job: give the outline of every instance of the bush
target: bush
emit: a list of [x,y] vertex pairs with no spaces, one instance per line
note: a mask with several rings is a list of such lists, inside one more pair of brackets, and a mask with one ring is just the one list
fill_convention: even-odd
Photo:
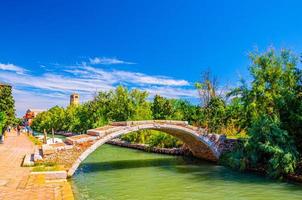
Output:
[[248,131],[250,137],[248,139],[245,145],[245,149],[249,163],[251,167],[258,167],[259,165],[263,165],[270,176],[277,177],[290,173],[294,173],[297,162],[298,153],[291,137],[289,137],[288,132],[280,128],[280,124],[279,119],[264,115],[254,122],[251,127]]
[[264,115],[257,120],[253,122],[251,128],[247,130],[249,136],[243,144],[238,146],[235,151],[224,154],[221,158],[221,163],[235,169],[243,170],[248,169],[264,169],[267,174],[272,177],[277,178],[281,178],[290,173],[294,173],[298,160],[298,153],[295,146],[293,141],[286,131],[280,128],[280,122],[275,118],[268,116]]

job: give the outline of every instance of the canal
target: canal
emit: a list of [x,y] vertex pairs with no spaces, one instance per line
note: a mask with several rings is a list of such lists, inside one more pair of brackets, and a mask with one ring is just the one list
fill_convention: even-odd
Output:
[[302,200],[302,185],[274,181],[269,179],[252,174],[245,174],[232,171],[224,167],[195,159],[187,158],[179,156],[172,156],[142,152],[141,151],[108,145],[104,145],[91,154],[80,166],[70,181],[75,195],[76,199],[81,200],[149,200],[155,200],[159,199],[166,200],[244,200]]

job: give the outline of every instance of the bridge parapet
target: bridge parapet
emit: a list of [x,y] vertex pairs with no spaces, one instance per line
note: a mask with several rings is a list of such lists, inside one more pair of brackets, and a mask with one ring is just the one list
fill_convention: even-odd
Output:
[[141,121],[129,121],[115,122],[111,122],[110,125],[113,126],[134,126],[150,124],[168,124],[182,126],[188,126],[188,122],[186,121],[170,120],[145,120]]

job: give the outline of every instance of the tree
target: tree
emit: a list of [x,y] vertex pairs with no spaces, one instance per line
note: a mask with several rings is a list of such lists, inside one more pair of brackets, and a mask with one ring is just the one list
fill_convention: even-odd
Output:
[[195,123],[198,121],[200,113],[200,109],[199,106],[193,105],[188,101],[187,100],[177,99],[172,99],[169,101],[171,101],[173,109],[173,114],[171,118],[175,120],[179,120],[188,121],[190,125],[191,124]]
[[296,166],[298,155],[296,148],[292,139],[289,135],[287,131],[281,129],[279,119],[268,116],[261,116],[259,119],[253,122],[252,126],[248,131],[250,137],[249,138],[245,146],[250,163],[251,166],[254,167],[260,164],[264,165],[267,171],[271,176],[276,177],[294,172]]
[[6,114],[4,112],[0,112],[0,136],[2,136],[2,134],[3,134],[6,123],[7,118],[6,120]]
[[241,86],[234,89],[231,93],[236,99],[237,108],[242,116],[241,126],[247,130],[248,137],[244,146],[236,150],[233,157],[231,155],[229,161],[238,167],[240,162],[241,168],[258,167],[264,168],[272,177],[279,177],[295,171],[298,156],[302,151],[301,139],[302,133],[301,128],[302,120],[301,81],[301,73],[297,66],[297,57],[291,52],[287,50],[283,50],[279,53],[272,49],[262,54],[252,53],[250,56],[252,62],[250,69],[252,80],[250,86],[243,81]]
[[8,85],[6,85],[0,84],[0,111],[5,113],[7,121],[6,119],[5,129],[8,125],[14,125],[15,123],[15,103],[12,94],[12,87]]
[[48,111],[50,115],[51,121],[50,120],[49,125],[51,130],[53,127],[54,131],[64,130],[63,129],[65,117],[65,112],[64,108],[57,106],[55,106],[48,110]]
[[141,91],[137,89],[133,89],[135,90],[131,90],[130,95],[130,100],[132,109],[134,109],[133,115],[130,118],[130,120],[147,120],[152,119],[152,115],[151,106],[149,102],[147,101],[148,95],[148,93],[144,91]]
[[302,152],[302,111],[302,74],[297,65],[298,57],[288,50],[283,50],[279,53],[272,49],[262,54],[252,53],[250,56],[252,63],[250,70],[253,79],[250,87],[243,81],[242,85],[231,92],[233,96],[240,97],[240,103],[243,107],[243,113],[242,111],[244,121],[242,121],[243,127],[249,128],[253,122],[263,115],[268,115],[280,119],[280,127],[283,129],[288,131],[289,135],[293,137],[300,152]]
[[172,117],[173,113],[173,107],[171,101],[161,96],[157,95],[155,95],[151,108],[153,117],[153,119],[169,119]]
[[118,86],[115,91],[116,92],[111,92],[111,95],[109,103],[109,111],[107,115],[110,120],[117,121],[127,121],[134,113],[134,108],[132,107],[131,100],[129,97],[129,91],[125,88],[121,86]]
[[226,110],[226,106],[224,101],[219,97],[212,97],[206,106],[203,107],[203,110],[205,118],[205,125],[208,129],[210,132],[221,133],[221,131],[225,124]]
[[211,99],[217,96],[218,85],[218,81],[216,77],[212,75],[211,71],[209,68],[208,70],[203,72],[201,77],[201,81],[195,83],[195,86],[198,91],[201,103],[201,106],[205,106],[209,103]]

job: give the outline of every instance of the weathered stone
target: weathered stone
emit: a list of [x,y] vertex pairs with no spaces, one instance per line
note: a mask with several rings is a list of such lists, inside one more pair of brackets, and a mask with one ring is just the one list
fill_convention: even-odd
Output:
[[42,151],[43,155],[47,155],[55,153],[55,148],[48,144],[44,144],[43,146],[42,144]]
[[40,156],[40,151],[38,147],[39,146],[35,146],[35,148],[33,158],[34,162],[39,161],[43,159],[41,155]]
[[98,138],[96,137],[85,134],[83,134],[81,135],[73,136],[66,138],[65,142],[68,144],[72,145],[77,144],[79,144],[95,140]]
[[34,164],[33,160],[32,159],[32,154],[26,154],[23,161],[22,166],[25,167],[33,166]]

